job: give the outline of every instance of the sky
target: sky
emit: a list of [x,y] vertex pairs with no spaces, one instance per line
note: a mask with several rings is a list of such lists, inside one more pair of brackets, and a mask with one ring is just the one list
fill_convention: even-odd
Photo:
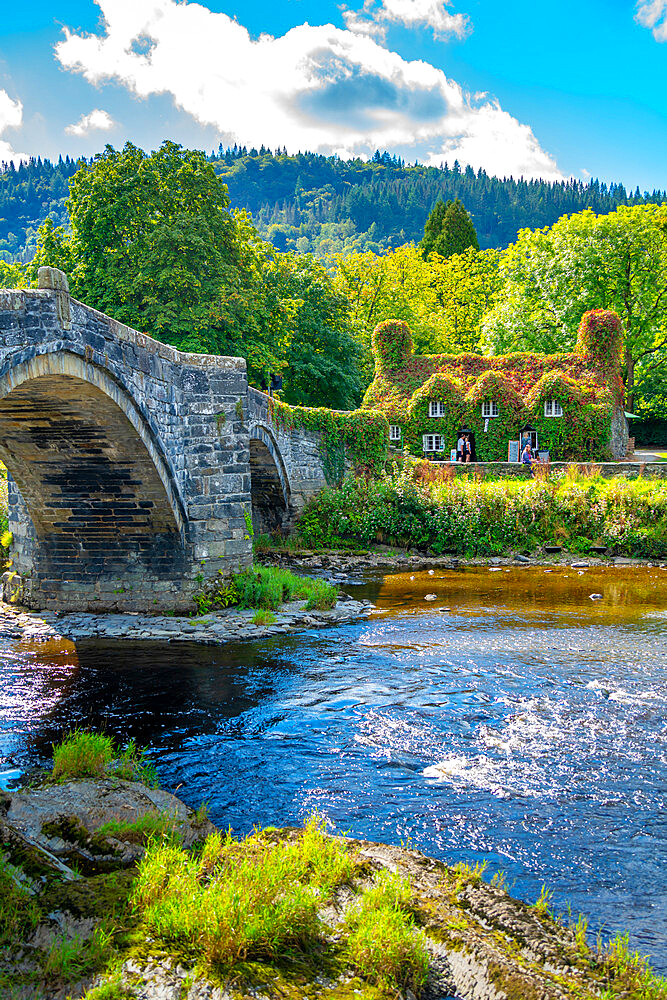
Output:
[[5,0],[0,21],[0,161],[30,156],[93,155],[109,143],[119,149],[128,140],[149,151],[168,138],[194,148],[217,149],[219,143],[366,157],[379,148],[428,165],[458,161],[498,176],[597,179],[643,190],[667,189],[667,0],[565,0],[552,4],[530,0],[368,0],[200,0],[29,0],[16,4]]

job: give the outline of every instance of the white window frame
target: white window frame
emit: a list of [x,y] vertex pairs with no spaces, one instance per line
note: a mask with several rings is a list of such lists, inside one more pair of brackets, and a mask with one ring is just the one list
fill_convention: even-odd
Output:
[[559,418],[563,416],[563,411],[562,406],[558,400],[553,399],[551,400],[545,400],[544,405],[544,417]]
[[482,403],[482,417],[486,419],[499,417],[499,410],[497,401],[493,400],[484,400]]
[[392,442],[396,441],[400,441],[402,437],[402,433],[400,425],[390,425],[389,432],[389,437]]
[[446,416],[446,407],[444,402],[435,400],[431,400],[429,403],[429,418],[441,418]]
[[424,434],[422,437],[424,453],[435,453],[444,451],[444,439],[443,435],[437,434]]

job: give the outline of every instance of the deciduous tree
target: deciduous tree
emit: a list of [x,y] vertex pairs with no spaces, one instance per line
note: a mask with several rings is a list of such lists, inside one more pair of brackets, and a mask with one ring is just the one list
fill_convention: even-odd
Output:
[[590,210],[561,218],[554,226],[536,231],[522,230],[517,241],[501,254],[500,275],[502,288],[496,304],[484,321],[484,341],[494,354],[515,350],[537,350],[548,352],[573,349],[580,317],[589,309],[600,308],[615,310],[622,320],[624,332],[623,356],[627,406],[632,410],[637,396],[655,380],[656,374],[667,378],[667,235],[665,228],[667,205],[622,206],[607,215],[596,215]]

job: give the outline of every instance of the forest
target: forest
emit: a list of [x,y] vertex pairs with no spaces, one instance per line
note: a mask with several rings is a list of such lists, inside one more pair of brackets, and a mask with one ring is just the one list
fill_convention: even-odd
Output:
[[[240,148],[214,151],[206,158],[227,186],[232,206],[249,212],[260,235],[281,250],[308,251],[321,258],[333,253],[370,250],[376,253],[422,239],[426,219],[438,200],[461,199],[472,218],[481,248],[503,248],[513,242],[521,229],[550,227],[559,217],[589,208],[597,214],[609,213],[619,206],[667,201],[667,192],[628,192],[622,184],[570,181],[560,183],[496,177],[455,164],[432,167],[406,163],[386,152],[377,152],[370,161],[348,160],[309,153],[271,152],[262,146],[259,150]],[[29,260],[35,249],[37,228],[48,217],[56,226],[67,223],[66,199],[69,181],[83,161],[60,158],[56,164],[40,157],[18,166],[0,164],[0,258]]]
[[[357,407],[374,376],[371,336],[378,323],[395,318],[409,324],[417,354],[476,352],[498,356],[524,350],[551,353],[572,350],[583,313],[598,308],[616,311],[623,327],[623,372],[627,410],[663,421],[667,403],[667,195],[630,196],[620,187],[499,180],[469,170],[410,167],[384,153],[365,163],[313,156],[237,149],[210,156],[167,142],[150,154],[128,143],[121,152],[110,147],[90,161],[33,162],[0,175],[3,211],[12,215],[13,237],[33,214],[25,251],[0,257],[0,288],[35,285],[39,265],[59,266],[68,276],[75,297],[156,338],[186,351],[246,357],[251,384],[261,386],[279,374],[285,403],[346,409]],[[354,212],[366,235],[384,230],[384,244],[360,238],[354,222],[328,223],[314,218]],[[506,245],[491,248],[480,204],[501,221],[494,230]],[[348,226],[347,243],[321,234]],[[292,230],[312,233],[294,239]],[[373,206],[361,211],[363,197]]]

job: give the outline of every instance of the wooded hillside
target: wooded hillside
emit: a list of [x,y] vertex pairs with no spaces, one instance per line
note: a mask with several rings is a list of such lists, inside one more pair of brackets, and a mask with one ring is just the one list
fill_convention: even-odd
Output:
[[[293,155],[278,151],[273,153],[263,148],[220,150],[209,157],[229,188],[232,206],[249,210],[260,233],[281,249],[294,249],[323,256],[329,253],[371,249],[376,252],[422,238],[426,218],[440,196],[444,201],[458,197],[472,216],[481,248],[508,246],[522,228],[540,228],[554,223],[560,216],[590,208],[598,214],[610,212],[622,204],[666,201],[667,194],[661,191],[628,193],[623,185],[573,181],[558,183],[493,178],[481,170],[460,169],[458,165],[439,167],[409,165],[387,153],[376,153],[371,161],[346,160],[309,153]],[[8,260],[18,255],[27,259],[33,254],[35,229],[48,216],[58,225],[68,221],[64,205],[69,179],[78,167],[69,157],[54,164],[38,158],[16,168],[2,164],[0,170],[0,255]]]

